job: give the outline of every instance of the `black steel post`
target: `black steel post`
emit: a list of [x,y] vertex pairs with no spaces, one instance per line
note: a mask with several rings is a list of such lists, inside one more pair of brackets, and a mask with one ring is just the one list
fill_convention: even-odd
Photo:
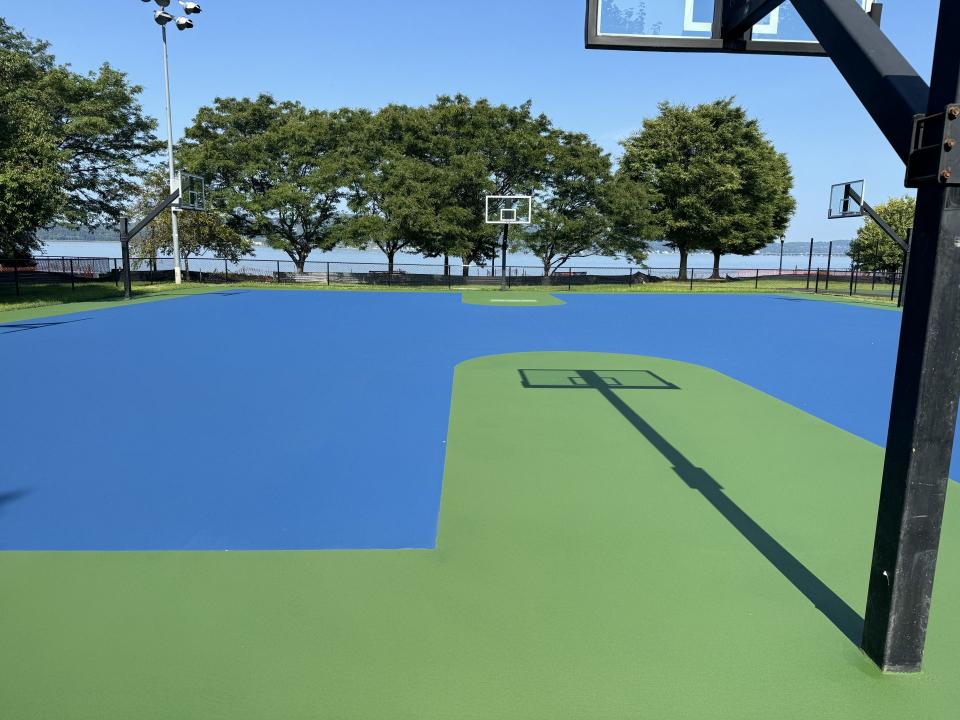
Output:
[[112,261],[113,265],[113,273],[115,277],[115,286],[119,288],[119,274],[117,264],[117,259],[113,257]]
[[[904,307],[873,558],[864,627],[863,650],[885,671],[918,672],[922,663],[960,395],[960,324],[956,323],[960,303],[960,187],[945,185],[936,180],[919,185],[909,268],[910,295]],[[928,108],[930,115],[948,109],[945,122],[960,123],[960,42],[960,2],[941,2]]]
[[814,240],[812,237],[810,241],[809,251],[808,268],[806,288],[808,291],[810,288],[810,284],[812,269],[812,262],[814,246]]
[[849,295],[852,297],[854,294],[855,279],[856,269],[856,265],[852,263],[851,265],[850,276]]
[[330,267],[330,263],[329,260],[326,264],[326,272],[327,286],[331,285]]
[[825,281],[825,292],[829,291],[829,285],[832,263],[832,251],[833,241],[830,241],[828,247],[828,258],[826,274]]
[[225,282],[229,281],[228,261],[225,257],[224,260],[224,266],[225,278]]
[[14,267],[15,295],[19,297],[20,293],[19,279],[18,272],[18,262],[14,259]]
[[780,242],[781,246],[780,251],[779,268],[778,275],[782,275],[783,267],[784,247],[785,239],[782,237]]
[[501,260],[502,279],[501,284],[501,290],[508,290],[507,269],[508,236],[509,232],[509,224],[504,224],[503,229]]
[[120,218],[120,234],[122,261],[122,269],[124,284],[124,298],[128,300],[132,298],[132,289],[130,265],[129,242],[129,220],[126,218]]
[[73,258],[72,258],[69,259],[71,286],[71,290],[75,290],[74,264]]
[[818,294],[819,292],[820,277],[821,273],[820,268],[817,268],[816,275],[815,294]]
[[755,288],[756,289],[760,288],[759,287],[759,282],[760,272],[759,267],[756,271]]

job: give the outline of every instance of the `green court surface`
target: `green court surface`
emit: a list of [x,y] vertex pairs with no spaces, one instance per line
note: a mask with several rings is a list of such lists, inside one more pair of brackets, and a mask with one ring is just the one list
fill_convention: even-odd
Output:
[[436,550],[242,553],[0,553],[0,637],[0,717],[15,719],[411,719],[805,719],[953,718],[960,706],[960,624],[955,604],[960,588],[960,520],[956,487],[951,485],[924,674],[883,677],[850,642],[864,605],[883,450],[708,368],[644,357],[578,353],[539,353],[487,357],[461,364],[455,374],[438,541]]
[[529,307],[565,305],[564,301],[543,291],[517,291],[512,290],[504,292],[476,291],[462,292],[462,300],[465,304],[493,306],[498,307]]

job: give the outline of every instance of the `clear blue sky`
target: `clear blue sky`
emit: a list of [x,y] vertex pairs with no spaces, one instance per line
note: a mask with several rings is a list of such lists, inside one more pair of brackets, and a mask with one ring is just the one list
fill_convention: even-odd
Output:
[[[829,186],[834,182],[866,177],[869,199],[875,203],[903,192],[904,167],[828,59],[587,51],[583,47],[584,0],[249,0],[200,0],[203,10],[192,32],[171,34],[175,132],[179,135],[200,106],[219,96],[250,96],[264,91],[320,109],[347,106],[378,107],[390,102],[429,103],[437,94],[458,92],[514,104],[530,98],[561,127],[586,132],[615,156],[619,153],[618,141],[639,127],[643,118],[654,113],[659,100],[696,103],[733,95],[756,117],[777,147],[788,154],[795,172],[798,209],[787,240],[848,238],[856,231],[857,221],[826,221]],[[163,119],[163,94],[159,31],[152,19],[153,3],[129,0],[79,4],[58,0],[6,2],[0,14],[32,36],[50,40],[59,59],[84,72],[108,60],[145,88],[142,101],[149,114]],[[922,76],[929,77],[938,0],[886,0],[883,27]]]

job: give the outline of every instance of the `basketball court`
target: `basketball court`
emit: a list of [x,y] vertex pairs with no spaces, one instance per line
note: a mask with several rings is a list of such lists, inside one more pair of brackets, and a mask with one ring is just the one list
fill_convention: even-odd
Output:
[[[919,706],[923,717],[947,717],[960,698],[952,672],[960,658],[960,628],[947,601],[934,607],[926,673],[908,678],[883,677],[857,649],[899,315],[888,310],[773,296],[563,296],[562,306],[506,308],[466,304],[455,294],[248,291],[202,295],[0,326],[8,368],[20,381],[8,388],[2,431],[14,448],[0,492],[0,574],[5,605],[0,693],[12,717],[169,717],[170,707],[186,717],[345,717],[767,717],[879,718]],[[948,599],[959,585],[960,526],[947,520],[937,593]]]

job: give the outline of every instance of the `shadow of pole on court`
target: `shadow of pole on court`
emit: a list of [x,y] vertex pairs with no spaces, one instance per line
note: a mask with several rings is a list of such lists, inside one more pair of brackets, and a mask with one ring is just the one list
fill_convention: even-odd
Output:
[[520,370],[523,387],[531,389],[590,389],[600,394],[671,464],[674,471],[687,486],[696,491],[718,512],[852,643],[859,648],[862,635],[863,618],[800,561],[756,522],[724,492],[723,487],[705,470],[695,465],[619,396],[616,391],[629,390],[677,390],[681,389],[650,371],[556,370]]

